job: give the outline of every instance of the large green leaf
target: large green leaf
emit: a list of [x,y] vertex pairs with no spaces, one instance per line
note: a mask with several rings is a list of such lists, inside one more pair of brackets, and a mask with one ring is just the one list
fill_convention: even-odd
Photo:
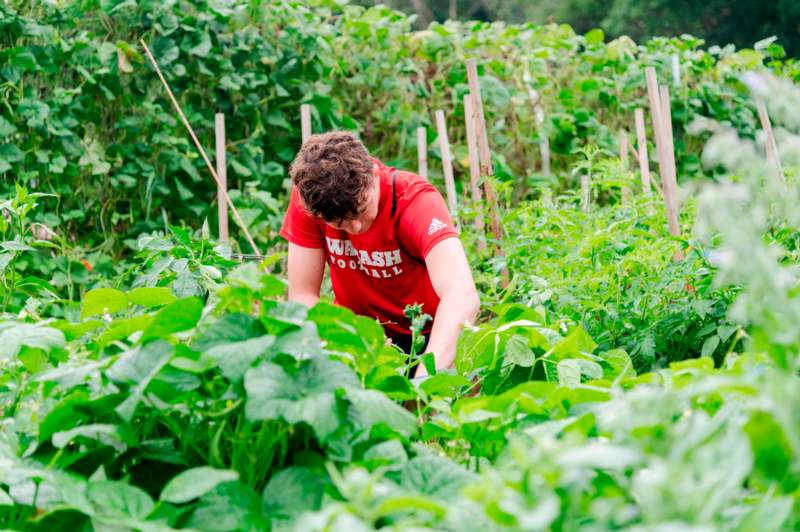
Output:
[[236,471],[216,469],[208,466],[201,466],[183,472],[172,478],[163,489],[160,496],[160,500],[173,503],[183,503],[203,496],[221,483],[238,480],[239,475]]
[[427,495],[440,500],[451,500],[459,496],[462,489],[476,478],[472,473],[448,459],[430,454],[425,454],[416,457],[406,463],[403,468],[392,474],[402,486],[416,492]]
[[263,420],[282,419],[292,424],[304,422],[311,426],[319,439],[324,442],[339,426],[340,417],[336,407],[335,390],[342,388],[353,388],[360,385],[353,371],[343,364],[323,357],[316,357],[309,360],[300,362],[297,372],[292,375],[276,364],[264,363],[248,370],[245,375],[245,388],[247,393],[246,410],[247,417],[252,420]]
[[87,292],[83,297],[81,311],[81,318],[85,318],[105,314],[112,314],[127,308],[128,304],[128,299],[124,292],[111,288],[98,288]]
[[329,482],[326,474],[305,467],[294,466],[280,471],[272,477],[263,492],[263,500],[272,515],[279,518],[285,518],[320,509],[324,488]]
[[54,348],[65,347],[65,335],[59,330],[39,324],[7,322],[0,324],[0,359],[16,357],[23,347],[33,348],[48,351]]
[[346,389],[346,396],[352,404],[356,414],[356,421],[367,429],[379,424],[383,424],[405,437],[410,437],[415,431],[417,427],[417,419],[413,414],[390,399],[384,394],[378,391],[355,388]]
[[227,531],[232,530],[246,530],[251,531],[266,530],[270,529],[262,500],[252,488],[240,482],[225,482],[218,485],[200,498],[185,527],[200,530]]
[[200,319],[203,308],[202,300],[192,297],[178,300],[166,306],[156,313],[152,321],[143,333],[141,340],[143,342],[157,338],[165,338],[175,333],[185,331],[194,327]]
[[135,519],[145,519],[154,507],[154,503],[147,493],[137,487],[121,481],[99,481],[88,483],[88,497],[98,514],[113,517],[129,517]]
[[136,348],[123,354],[119,359],[108,371],[108,375],[115,379],[132,385],[128,397],[115,409],[122,419],[130,421],[137,407],[141,401],[148,386],[153,379],[171,359],[175,352],[175,346],[165,341],[158,340]]
[[132,290],[127,293],[128,301],[133,304],[142,306],[146,308],[151,308],[175,302],[176,298],[172,293],[168,287],[141,287]]
[[260,357],[265,354],[275,341],[275,336],[265,335],[258,337],[236,342],[220,343],[209,349],[205,353],[218,364],[224,376],[233,381],[240,381],[249,367]]

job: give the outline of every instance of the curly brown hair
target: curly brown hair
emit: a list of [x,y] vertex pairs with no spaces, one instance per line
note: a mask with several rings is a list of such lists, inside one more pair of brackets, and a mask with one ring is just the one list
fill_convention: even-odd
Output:
[[306,209],[312,214],[328,222],[335,222],[356,217],[360,214],[361,205],[365,194],[373,180],[373,161],[365,147],[354,133],[342,131],[335,131],[322,134],[313,135],[304,143],[292,164],[289,171],[293,183],[297,188]]

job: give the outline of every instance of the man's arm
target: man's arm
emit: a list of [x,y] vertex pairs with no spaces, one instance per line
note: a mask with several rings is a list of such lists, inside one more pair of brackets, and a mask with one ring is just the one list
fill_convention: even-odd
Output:
[[[433,287],[440,299],[434,320],[427,351],[434,353],[437,369],[450,368],[454,364],[457,339],[465,322],[473,323],[480,307],[480,302],[464,250],[459,238],[446,238],[435,245],[424,258]],[[417,377],[428,374],[421,364],[417,369]]]
[[307,248],[289,242],[288,247],[288,278],[289,282],[288,295],[288,300],[299,302],[311,307],[317,302],[320,296],[320,289],[323,277],[325,264],[324,251],[319,248]]

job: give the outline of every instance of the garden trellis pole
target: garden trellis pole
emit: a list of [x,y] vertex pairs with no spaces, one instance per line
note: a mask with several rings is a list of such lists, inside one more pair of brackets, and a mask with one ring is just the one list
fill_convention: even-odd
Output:
[[424,127],[417,127],[417,144],[418,166],[418,173],[423,179],[428,180],[428,171],[427,152],[428,148],[427,137],[427,129]]
[[785,178],[782,169],[775,139],[767,109],[763,100],[757,98],[756,103],[757,111],[762,128],[765,134],[765,148],[767,163],[770,168],[779,179],[781,183],[785,186]]
[[[620,157],[621,167],[623,171],[623,180],[627,180],[628,176],[629,168],[628,145],[628,137],[626,129],[621,129],[619,138],[620,148]],[[627,184],[623,184],[621,189],[622,203],[625,204],[630,201],[630,189]]]
[[542,165],[541,170],[543,175],[550,176],[551,171],[550,152],[549,139],[544,129],[544,111],[541,104],[541,99],[539,94],[535,89],[529,88],[528,91],[529,98],[533,107],[534,115],[537,129],[540,139],[539,147],[542,160]]
[[[202,147],[193,129],[186,118],[181,108],[173,94],[150,50],[142,38],[140,42],[163,85],[182,122],[186,128],[218,187],[221,187],[221,182],[205,151]],[[245,234],[249,244],[255,252],[256,255],[262,255],[254,241],[246,225],[243,221],[237,209],[231,200],[226,190],[224,193],[225,201],[231,210],[236,221]]]
[[[672,139],[671,113],[668,87],[659,87],[654,67],[646,67],[645,72],[647,91],[649,100],[657,151],[659,158],[659,174],[661,178],[661,188],[664,196],[668,226],[671,235],[680,236],[680,228],[678,220],[677,189],[675,172],[674,149]],[[682,254],[679,250],[675,255],[676,260],[682,259]]]
[[447,130],[445,116],[443,110],[436,110],[435,113],[441,156],[447,198],[448,206],[453,217],[455,217],[457,208],[456,192],[455,188],[453,170],[452,159]]
[[681,69],[679,56],[676,54],[671,55],[671,61],[673,84],[674,86],[679,87],[681,84]]
[[[497,203],[491,181],[493,173],[493,168],[488,140],[488,134],[482,102],[476,59],[468,59],[466,64],[469,92],[472,102],[472,118],[478,143],[481,172],[484,178],[484,190],[491,215],[490,219],[493,236],[496,242],[498,255],[503,256],[501,244],[502,240],[502,231]],[[508,271],[505,266],[501,273],[501,285],[505,288],[508,283]]]
[[643,109],[637,107],[634,113],[635,121],[635,125],[637,136],[637,153],[644,195],[649,195],[651,191],[648,151]]
[[228,230],[228,208],[225,198],[227,194],[226,148],[225,145],[225,116],[222,112],[215,115],[216,159],[217,174],[219,178],[217,195],[218,211],[218,237],[221,242],[227,242],[229,237]]
[[480,166],[478,148],[478,143],[475,130],[473,117],[472,100],[470,95],[466,94],[463,99],[466,133],[466,137],[468,150],[470,173],[470,188],[472,200],[476,210],[475,223],[475,229],[478,236],[477,246],[480,251],[485,251],[486,247],[485,238],[485,226],[483,218],[483,211],[481,205],[481,193],[479,184],[480,178]]
[[302,143],[305,143],[312,134],[311,113],[311,106],[308,104],[302,104],[300,109],[301,113],[301,135]]

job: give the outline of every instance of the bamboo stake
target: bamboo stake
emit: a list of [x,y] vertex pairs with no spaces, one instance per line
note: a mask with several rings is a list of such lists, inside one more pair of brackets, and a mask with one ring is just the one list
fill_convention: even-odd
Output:
[[418,162],[418,173],[423,179],[428,180],[428,172],[427,151],[428,147],[427,138],[427,131],[425,127],[417,127],[417,140]]
[[[660,86],[660,99],[662,114],[662,133],[665,144],[664,150],[666,158],[665,165],[666,172],[662,177],[662,184],[665,194],[669,229],[671,234],[676,237],[680,235],[680,229],[678,216],[679,208],[677,193],[676,168],[674,153],[674,147],[669,90],[667,86]],[[674,260],[683,260],[683,255],[679,249],[674,256]]]
[[[628,140],[627,133],[624,129],[620,129],[620,156],[621,166],[623,170],[623,179],[627,181],[629,168],[628,145],[629,145]],[[624,183],[621,188],[622,203],[627,204],[630,200],[630,188]]]
[[[469,59],[466,64],[469,92],[471,100],[474,128],[478,144],[481,173],[484,178],[484,190],[489,207],[492,233],[498,247],[498,255],[503,256],[501,244],[503,236],[497,204],[490,178],[493,174],[493,169],[481,96],[476,59]],[[504,267],[501,273],[501,286],[504,288],[508,286],[508,270]]]
[[[168,94],[173,105],[201,155],[218,187],[221,187],[221,182],[210,161],[205,151],[202,147],[197,137],[174,96],[159,67],[148,47],[142,38],[139,42],[143,47],[149,59]],[[261,254],[246,225],[241,218],[240,214],[231,200],[227,192],[224,192],[225,201],[231,210],[237,223],[243,231],[250,245],[257,255]]]
[[785,186],[785,178],[782,169],[776,143],[767,109],[763,100],[757,99],[756,106],[761,125],[766,137],[765,140],[765,147],[767,163],[771,169],[779,179],[781,183]]
[[581,208],[584,213],[588,213],[590,208],[591,176],[591,169],[586,173],[581,174]]
[[677,54],[673,54],[671,57],[671,65],[672,69],[673,85],[677,87],[681,86],[681,75],[680,62],[679,58]]
[[549,176],[551,172],[549,139],[546,134],[543,127],[544,121],[544,111],[541,105],[541,99],[537,91],[531,88],[528,92],[534,112],[535,119],[540,139],[539,147],[542,160],[542,175]]
[[637,152],[643,190],[644,194],[648,195],[651,193],[651,189],[647,142],[644,119],[644,111],[640,108],[635,108],[635,124],[637,135]]
[[227,242],[229,237],[228,230],[228,207],[225,198],[227,191],[226,153],[225,144],[225,115],[218,112],[215,116],[216,152],[216,165],[217,173],[219,178],[217,195],[218,211],[218,237],[221,242]]
[[451,214],[454,218],[457,208],[456,193],[453,174],[452,158],[450,150],[445,118],[443,110],[436,110],[435,115],[440,147],[443,170],[448,203]]
[[[675,196],[676,191],[672,186],[674,178],[674,170],[671,173],[670,159],[674,168],[674,152],[670,155],[672,148],[671,140],[672,132],[668,90],[660,90],[658,84],[654,67],[646,67],[645,72],[648,96],[659,163],[659,174],[661,178],[661,188],[665,203],[668,225],[671,234],[675,236],[680,234],[678,219],[677,202]],[[682,254],[679,250],[674,257],[677,261],[682,258]],[[664,102],[663,96],[667,96]]]
[[302,104],[300,108],[301,114],[301,134],[302,142],[305,143],[312,134],[311,113],[311,106],[308,104]]
[[[476,59],[469,59],[467,63],[467,72],[470,95],[472,102],[472,110],[476,137],[478,141],[481,175],[487,178],[493,175],[493,169],[480,91]],[[489,179],[485,179],[483,184],[485,193],[491,213],[491,224],[493,236],[499,245],[502,239],[502,233],[493,188]]]
[[481,206],[481,193],[479,185],[480,173],[478,146],[473,115],[472,101],[470,95],[466,94],[463,99],[467,142],[469,158],[470,174],[470,187],[472,199],[477,211],[475,219],[475,229],[478,236],[478,248],[481,252],[486,250],[485,235],[485,228]]

